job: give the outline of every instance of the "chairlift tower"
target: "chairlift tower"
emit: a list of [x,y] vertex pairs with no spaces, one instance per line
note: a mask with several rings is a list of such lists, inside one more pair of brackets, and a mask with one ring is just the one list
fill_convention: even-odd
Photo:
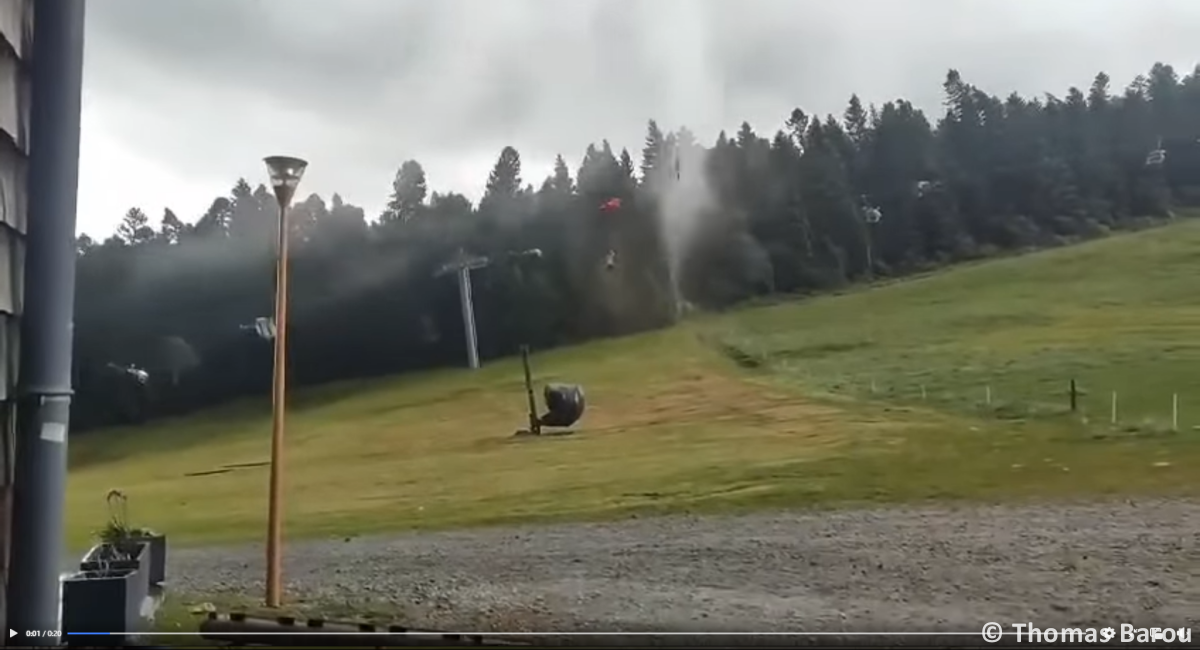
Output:
[[[490,257],[470,255],[461,247],[455,257],[437,270],[434,274],[435,278],[455,272],[457,278],[468,357],[469,368],[474,370],[480,367],[476,326],[474,312],[470,271],[481,269],[490,265],[492,261]],[[522,251],[510,251],[503,253],[502,260],[514,261],[523,258],[540,258],[544,255],[540,248],[532,248]]]
[[879,208],[868,203],[864,195],[862,209],[863,217],[866,227],[866,247],[867,269],[869,277],[873,277],[874,268],[873,257],[873,233],[875,226],[882,220],[882,212]]
[[480,367],[477,337],[474,313],[471,279],[470,275],[471,271],[484,268],[490,264],[490,259],[483,256],[472,256],[467,254],[464,249],[460,249],[455,258],[445,264],[435,273],[433,277],[439,277],[451,273],[455,273],[457,280],[466,341],[469,368],[475,370]]

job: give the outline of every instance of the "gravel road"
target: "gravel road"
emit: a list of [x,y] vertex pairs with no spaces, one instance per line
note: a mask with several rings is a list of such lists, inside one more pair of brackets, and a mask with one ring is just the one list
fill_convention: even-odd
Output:
[[[979,631],[985,622],[1031,622],[1040,627],[1106,626],[1127,622],[1147,626],[1193,627],[1200,623],[1200,504],[1180,500],[1080,505],[890,509],[717,518],[677,517],[629,520],[617,523],[565,525],[299,542],[287,546],[285,574],[290,597],[325,603],[354,602],[378,611],[394,611],[399,623],[436,629],[520,631],[582,630],[765,631]],[[179,549],[170,557],[170,589],[188,593],[261,592],[264,561],[261,546]]]

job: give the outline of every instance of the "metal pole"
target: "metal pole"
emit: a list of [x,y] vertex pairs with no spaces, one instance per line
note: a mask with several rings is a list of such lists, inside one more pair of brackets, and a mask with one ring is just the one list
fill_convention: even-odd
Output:
[[477,343],[477,338],[473,308],[473,302],[470,277],[470,269],[462,266],[458,271],[458,282],[468,356],[468,361],[470,369],[478,369],[480,366]]
[[279,207],[275,305],[276,334],[274,340],[274,355],[272,403],[273,408],[270,468],[267,555],[266,602],[267,607],[279,607],[281,603],[282,585],[282,508],[283,442],[285,429],[288,291],[288,248],[287,205],[281,201]]
[[530,353],[529,345],[522,345],[521,349],[524,378],[528,401],[530,432],[535,435],[540,435],[540,424],[537,414],[537,410],[533,387],[531,368],[529,359]]
[[873,279],[874,275],[873,260],[873,225],[868,222],[867,227],[866,247],[867,267],[867,271],[868,279]]
[[[17,438],[13,497],[11,569],[7,594],[7,627],[22,631],[59,629],[59,573],[65,548],[63,522],[71,384],[76,222],[85,0],[39,0],[35,5],[32,51],[31,113],[24,313],[22,319],[21,372],[17,411]],[[33,645],[58,645],[57,637],[25,637],[23,643]]]

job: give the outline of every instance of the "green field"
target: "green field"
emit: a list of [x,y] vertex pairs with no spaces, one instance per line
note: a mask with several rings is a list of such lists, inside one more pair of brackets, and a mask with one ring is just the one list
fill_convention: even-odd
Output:
[[[675,329],[535,355],[536,381],[579,381],[588,392],[589,410],[575,435],[534,439],[511,437],[525,417],[519,361],[498,360],[476,373],[458,371],[332,386],[297,394],[290,411],[287,447],[287,528],[289,536],[348,535],[389,530],[605,517],[673,511],[707,512],[921,500],[1067,498],[1199,492],[1184,470],[1200,460],[1200,307],[1195,278],[1200,272],[1200,222],[1189,222],[1052,251],[965,266],[923,277],[831,296],[693,319]],[[104,493],[114,487],[128,493],[133,524],[156,527],[187,543],[261,538],[265,530],[266,467],[256,466],[197,476],[193,474],[267,460],[270,425],[267,402],[237,404],[184,419],[76,438],[71,445],[69,540],[78,547],[105,521]],[[1074,378],[1083,392],[1077,413],[1069,412],[1067,387]],[[1109,424],[1112,391],[1118,394],[1119,424]],[[1178,395],[1179,431],[1172,431],[1172,402]]]

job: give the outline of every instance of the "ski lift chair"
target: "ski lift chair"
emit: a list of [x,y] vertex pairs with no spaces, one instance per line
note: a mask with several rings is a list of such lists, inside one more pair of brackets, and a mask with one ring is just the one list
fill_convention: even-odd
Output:
[[273,318],[267,317],[257,317],[253,323],[247,324],[239,325],[239,330],[252,332],[261,339],[266,340],[274,340],[276,333],[276,326]]
[[1145,160],[1145,166],[1161,166],[1165,161],[1166,155],[1166,151],[1163,147],[1162,142],[1162,138],[1160,137],[1154,150],[1150,151]]

